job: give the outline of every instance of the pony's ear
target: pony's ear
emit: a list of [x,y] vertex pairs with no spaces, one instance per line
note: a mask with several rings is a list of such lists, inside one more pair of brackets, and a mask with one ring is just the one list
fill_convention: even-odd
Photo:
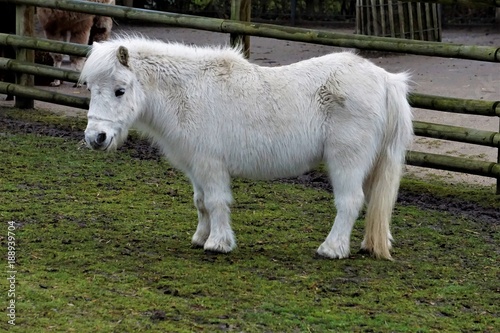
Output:
[[123,66],[128,67],[129,54],[127,48],[123,46],[119,46],[117,53],[117,56],[119,61]]

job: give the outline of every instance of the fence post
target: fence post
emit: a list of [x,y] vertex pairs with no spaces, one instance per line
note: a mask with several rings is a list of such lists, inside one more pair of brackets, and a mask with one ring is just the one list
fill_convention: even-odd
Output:
[[295,26],[296,22],[296,18],[297,0],[291,0],[291,22],[292,26]]
[[[250,22],[251,18],[251,0],[231,0],[231,20],[246,21]],[[242,35],[231,33],[230,36],[230,44],[233,48],[243,44],[243,52],[245,57],[249,59],[250,53],[250,35]]]
[[[20,36],[25,36],[34,37],[34,16],[35,10],[34,6],[18,5],[16,7],[16,34]],[[34,50],[30,50],[21,48],[16,49],[16,60],[34,63]],[[34,87],[34,75],[22,74],[16,73],[16,82],[21,85],[28,87]],[[34,101],[32,98],[20,97],[16,96],[15,103],[15,107],[23,109],[27,109],[34,108]]]

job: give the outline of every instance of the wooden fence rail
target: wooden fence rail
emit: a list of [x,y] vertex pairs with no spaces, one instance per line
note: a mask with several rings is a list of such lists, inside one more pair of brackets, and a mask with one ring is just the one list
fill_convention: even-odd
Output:
[[[490,177],[500,179],[500,163],[481,161],[451,156],[413,151],[409,151],[407,154],[407,164],[415,166],[431,168],[464,173],[477,175],[486,177]],[[496,194],[500,194],[497,189]]]
[[88,98],[84,98],[71,95],[64,94],[53,91],[49,91],[44,89],[29,87],[17,84],[8,83],[0,81],[0,92],[7,94],[7,93],[15,95],[17,97],[21,97],[30,98],[46,102],[57,104],[84,109],[88,109],[89,103]]
[[492,147],[500,147],[500,133],[496,132],[480,130],[471,128],[467,128],[455,126],[430,123],[426,122],[414,121],[413,123],[415,135],[447,140]]
[[[75,0],[0,0],[4,2],[61,9],[155,23],[160,23],[211,31],[258,36],[335,46],[417,54],[495,62],[500,62],[500,47],[462,45],[399,39],[341,34],[328,31],[312,30],[271,25],[240,22],[136,9],[118,6],[111,6]],[[407,164],[468,173],[497,179],[497,194],[500,194],[500,149],[497,163],[412,151],[407,153]],[[500,102],[453,98],[420,94],[411,94],[409,103],[414,107],[450,112],[473,114],[494,117],[500,116]],[[500,148],[500,133],[496,132],[414,121],[414,127],[416,135]],[[88,98],[77,97],[25,86],[0,82],[0,92],[13,94],[20,97],[33,98],[44,101],[86,109],[89,102]],[[0,44],[13,45],[19,48],[42,50],[82,56],[87,54],[89,47],[80,45],[5,34],[0,34]],[[14,60],[0,58],[0,68],[28,74],[42,75],[74,82],[78,81],[78,73],[67,70],[56,69]]]
[[467,99],[455,98],[422,94],[416,94],[416,93],[409,96],[411,106],[426,109],[455,113],[480,115],[487,116],[496,116],[500,117],[500,101],[491,101]]
[[79,73],[68,69],[60,69],[50,66],[38,64],[34,64],[30,62],[19,61],[7,58],[0,57],[0,70],[10,71],[32,75],[42,76],[65,81],[72,82],[77,82],[79,78]]
[[337,33],[330,31],[306,29],[302,28],[244,22],[155,11],[119,6],[113,6],[77,0],[0,0],[0,2],[6,2],[27,5],[61,9],[85,13],[90,13],[124,19],[204,30],[217,32],[256,36],[341,47],[413,54],[494,62],[500,62],[500,47],[466,45],[449,43],[429,42],[386,37],[378,37]]

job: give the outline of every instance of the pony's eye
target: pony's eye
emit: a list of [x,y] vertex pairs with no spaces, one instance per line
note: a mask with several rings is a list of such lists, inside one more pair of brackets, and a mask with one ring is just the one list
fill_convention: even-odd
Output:
[[125,89],[124,88],[120,88],[116,90],[115,91],[115,96],[118,97],[124,95],[125,91]]

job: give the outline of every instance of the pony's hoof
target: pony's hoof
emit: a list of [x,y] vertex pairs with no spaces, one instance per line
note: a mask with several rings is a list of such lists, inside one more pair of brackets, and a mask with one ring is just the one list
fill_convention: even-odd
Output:
[[205,242],[200,242],[196,241],[193,239],[191,243],[191,246],[194,248],[203,248],[205,244]]
[[203,249],[204,247],[204,250],[209,252],[226,253],[231,252],[235,247],[236,245],[234,241],[234,240],[229,239],[221,240],[210,239],[209,237],[205,243]]
[[360,251],[363,251],[378,259],[383,259],[392,260],[392,258],[390,254],[390,250],[392,249],[392,236],[388,235],[387,247],[379,247],[374,246],[373,242],[367,242],[366,238],[362,241],[360,249]]
[[[369,243],[365,237],[361,243],[361,249],[365,250],[369,252],[373,252],[373,247],[374,249],[373,243]],[[392,249],[392,243],[393,239],[391,235],[389,234],[387,242],[387,249],[390,250]]]
[[191,243],[193,247],[198,248],[200,247],[203,248],[209,236],[209,234],[195,233],[192,238]]
[[342,246],[342,244],[340,244],[334,247],[328,246],[325,242],[320,245],[316,253],[320,256],[332,259],[341,259],[346,258],[348,257],[350,253],[349,246]]

